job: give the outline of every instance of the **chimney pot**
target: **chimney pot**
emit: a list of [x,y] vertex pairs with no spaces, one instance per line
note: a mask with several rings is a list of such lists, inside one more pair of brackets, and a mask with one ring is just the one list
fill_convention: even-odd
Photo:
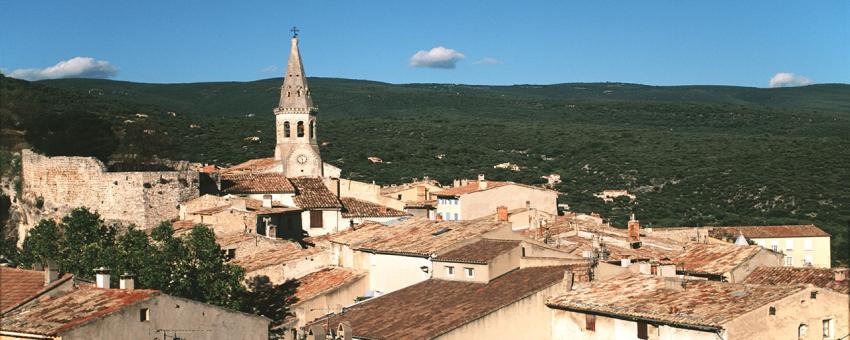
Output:
[[636,220],[634,214],[632,214],[630,219],[628,223],[628,233],[629,241],[633,248],[638,248],[640,245],[640,221]]
[[507,222],[508,220],[508,208],[505,206],[498,206],[496,210],[497,210],[497,221],[503,222]]
[[837,282],[842,282],[847,280],[848,269],[847,267],[839,267],[834,269],[833,268],[834,276],[834,280]]
[[134,288],[134,275],[127,273],[125,273],[120,276],[119,285],[120,289],[131,290],[135,289]]
[[111,285],[110,280],[110,269],[106,267],[100,267],[93,270],[96,274],[96,284],[97,288],[109,289]]

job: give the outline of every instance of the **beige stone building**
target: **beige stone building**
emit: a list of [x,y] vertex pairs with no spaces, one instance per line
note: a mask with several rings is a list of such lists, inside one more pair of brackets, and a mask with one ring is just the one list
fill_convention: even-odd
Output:
[[0,339],[155,339],[267,339],[270,319],[251,315],[165,294],[154,290],[135,290],[88,287],[79,287],[69,292],[47,299],[40,299],[35,302],[7,312],[0,319]]
[[846,314],[846,295],[810,285],[790,285],[782,286],[739,284],[705,280],[683,280],[679,277],[664,277],[641,274],[625,274],[605,280],[596,281],[550,299],[546,305],[552,309],[551,318],[552,339],[806,339],[836,339],[848,333],[847,319],[842,316]]
[[286,320],[285,327],[291,330],[293,338],[297,331],[311,321],[333,312],[338,311],[355,303],[357,299],[363,297],[368,291],[368,273],[350,268],[330,267],[309,274],[297,279],[298,285],[295,295],[296,302],[289,307],[294,315],[291,320]]
[[490,181],[485,179],[483,175],[479,175],[478,181],[463,180],[455,182],[453,187],[447,188],[435,194],[437,198],[437,218],[444,220],[468,220],[480,218],[494,213],[497,207],[502,206],[506,207],[510,210],[521,208],[535,209],[551,215],[557,215],[557,201],[558,193],[552,190],[511,182]]
[[763,247],[784,254],[783,264],[786,266],[799,267],[812,266],[822,268],[831,268],[831,235],[814,225],[785,225],[783,226],[755,226],[717,227],[713,228],[711,235],[716,238],[722,238],[726,235],[736,236],[741,235]]

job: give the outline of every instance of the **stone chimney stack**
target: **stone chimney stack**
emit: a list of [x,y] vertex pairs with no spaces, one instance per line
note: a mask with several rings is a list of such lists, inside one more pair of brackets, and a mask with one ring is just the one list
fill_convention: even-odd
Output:
[[107,289],[111,288],[110,275],[110,269],[102,266],[103,267],[96,268],[94,271],[96,275],[96,288],[102,288]]
[[837,282],[842,282],[847,280],[848,268],[846,267],[838,267],[833,269],[834,276],[834,280]]
[[572,290],[572,288],[574,281],[574,274],[571,270],[567,269],[564,273],[564,275],[559,287],[562,294],[563,293],[567,293]]
[[460,187],[461,183],[462,182],[458,179],[454,179],[453,181],[453,185],[451,186],[456,187]]
[[480,190],[486,189],[487,187],[487,182],[484,174],[479,174],[478,177],[478,186]]
[[46,286],[58,280],[59,276],[59,272],[56,264],[49,260],[47,264],[44,268],[44,285]]
[[119,285],[120,289],[129,290],[134,290],[134,275],[125,272],[125,273],[120,276]]
[[272,208],[272,195],[263,195],[262,203],[262,207],[265,208]]
[[505,206],[498,206],[496,209],[497,221],[503,222],[507,222],[508,220],[508,208]]
[[634,248],[640,248],[640,222],[635,219],[635,215],[633,213],[628,223],[628,236],[630,245]]

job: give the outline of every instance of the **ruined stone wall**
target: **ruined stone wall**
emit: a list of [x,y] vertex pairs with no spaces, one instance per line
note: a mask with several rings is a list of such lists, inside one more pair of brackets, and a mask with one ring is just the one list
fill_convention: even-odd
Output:
[[178,217],[179,203],[198,197],[199,176],[197,171],[113,172],[108,172],[104,164],[95,158],[85,157],[48,157],[34,153],[29,150],[22,150],[22,178],[24,199],[43,207],[48,214],[63,215],[71,209],[78,207],[86,207],[97,212],[106,220],[130,223],[146,228],[154,227],[163,220],[168,220]]

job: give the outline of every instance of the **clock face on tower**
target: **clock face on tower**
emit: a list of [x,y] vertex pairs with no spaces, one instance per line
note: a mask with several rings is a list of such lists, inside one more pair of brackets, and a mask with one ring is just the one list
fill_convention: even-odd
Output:
[[299,154],[296,159],[296,160],[298,163],[303,165],[304,164],[309,160],[309,157],[305,154]]

